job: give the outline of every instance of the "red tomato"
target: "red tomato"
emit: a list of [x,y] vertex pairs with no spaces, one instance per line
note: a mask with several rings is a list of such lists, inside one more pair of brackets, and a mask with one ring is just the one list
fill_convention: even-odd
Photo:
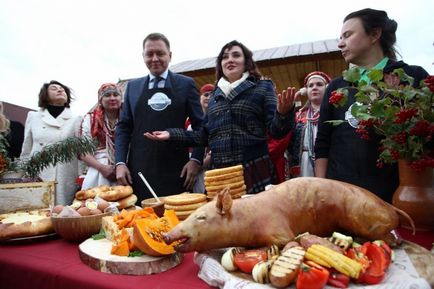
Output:
[[329,277],[329,271],[321,266],[311,261],[307,261],[302,264],[300,272],[297,278],[296,287],[298,289],[319,289],[323,288],[326,284]]
[[327,284],[338,288],[348,288],[350,280],[350,277],[335,270],[330,269],[329,272],[329,277],[327,281]]
[[235,254],[234,258],[234,262],[236,266],[240,269],[240,271],[247,273],[251,273],[254,266],[261,261],[266,261],[267,259],[267,254],[265,251],[261,250],[247,250],[240,253]]

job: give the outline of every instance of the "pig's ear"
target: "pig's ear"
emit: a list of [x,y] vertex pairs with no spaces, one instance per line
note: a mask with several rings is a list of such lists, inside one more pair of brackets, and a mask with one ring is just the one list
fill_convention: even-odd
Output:
[[230,193],[230,189],[231,188],[227,187],[226,188],[219,192],[218,197],[217,195],[216,208],[218,213],[222,215],[228,214],[231,208],[232,204],[232,198]]

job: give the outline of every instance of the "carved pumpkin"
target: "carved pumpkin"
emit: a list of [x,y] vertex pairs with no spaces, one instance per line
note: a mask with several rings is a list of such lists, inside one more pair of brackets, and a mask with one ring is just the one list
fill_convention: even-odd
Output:
[[163,238],[162,233],[166,233],[179,223],[179,221],[174,210],[166,210],[163,217],[156,219],[145,218],[136,220],[134,227],[134,245],[147,255],[154,256],[160,256],[167,255],[171,254],[175,252],[174,247],[173,248],[174,243],[168,245],[164,242]]

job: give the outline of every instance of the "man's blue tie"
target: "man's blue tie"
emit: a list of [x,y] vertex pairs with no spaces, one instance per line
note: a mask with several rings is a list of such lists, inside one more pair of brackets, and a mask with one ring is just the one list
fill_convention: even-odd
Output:
[[154,78],[153,89],[154,89],[158,88],[158,84],[163,78],[159,76],[157,76]]

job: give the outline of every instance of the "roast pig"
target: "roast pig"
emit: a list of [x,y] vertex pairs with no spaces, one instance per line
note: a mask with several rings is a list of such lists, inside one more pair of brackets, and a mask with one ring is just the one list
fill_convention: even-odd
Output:
[[199,208],[186,219],[165,235],[166,243],[179,242],[177,250],[181,252],[198,251],[229,247],[260,247],[275,244],[282,247],[301,233],[307,232],[320,236],[329,236],[335,231],[339,231],[370,240],[382,239],[390,243],[392,239],[391,231],[397,227],[399,223],[398,212],[409,218],[405,213],[395,208],[367,190],[347,183],[327,179],[306,177],[292,179],[282,183],[268,190],[247,198],[232,200],[228,191],[222,192],[217,199]]

